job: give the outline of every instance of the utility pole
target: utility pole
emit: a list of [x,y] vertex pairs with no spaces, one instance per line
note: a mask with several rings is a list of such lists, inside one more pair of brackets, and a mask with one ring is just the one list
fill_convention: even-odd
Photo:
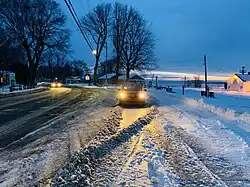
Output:
[[108,55],[107,42],[106,43],[106,62],[105,66],[106,76],[106,86],[108,83],[107,71],[108,61],[107,63]]
[[204,59],[205,73],[205,87],[206,97],[208,97],[209,93],[207,92],[209,92],[208,88],[207,79],[207,60],[206,55],[204,55]]
[[184,91],[186,86],[186,75],[184,78],[184,82],[182,88],[182,95],[184,95]]
[[158,76],[156,76],[156,90],[158,87]]

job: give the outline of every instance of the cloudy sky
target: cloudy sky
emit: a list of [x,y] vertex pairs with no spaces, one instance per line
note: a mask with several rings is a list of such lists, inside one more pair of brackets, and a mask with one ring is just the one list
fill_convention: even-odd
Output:
[[[156,46],[156,54],[159,58],[158,67],[158,71],[179,72],[201,74],[204,68],[202,63],[203,55],[207,54],[209,72],[214,75],[228,75],[239,70],[244,64],[250,72],[250,0],[123,0],[117,1],[128,4],[133,6],[143,13],[146,19],[148,20],[157,39]],[[64,4],[62,2],[62,7],[65,12],[69,16],[67,24],[72,31],[72,47],[74,52],[73,56],[78,59],[83,59],[90,65],[94,65],[94,58],[88,48],[80,33],[78,32],[74,22]],[[115,2],[112,0],[71,0],[79,16],[83,15],[99,3],[104,2]],[[109,54],[113,52],[110,49]]]

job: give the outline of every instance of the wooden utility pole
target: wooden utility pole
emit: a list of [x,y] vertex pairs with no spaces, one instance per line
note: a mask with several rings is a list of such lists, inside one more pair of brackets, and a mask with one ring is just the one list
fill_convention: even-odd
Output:
[[204,55],[204,59],[205,73],[205,87],[206,97],[208,97],[209,93],[207,92],[209,92],[208,88],[207,79],[207,60],[206,55]]
[[158,87],[158,76],[156,76],[156,90]]
[[182,95],[184,95],[184,91],[186,86],[186,79],[187,79],[185,75],[183,84],[182,89]]

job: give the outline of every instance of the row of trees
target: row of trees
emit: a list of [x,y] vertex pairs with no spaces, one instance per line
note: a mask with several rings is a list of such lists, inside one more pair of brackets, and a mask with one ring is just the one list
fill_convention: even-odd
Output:
[[140,71],[145,70],[151,70],[155,68],[156,57],[154,52],[155,46],[155,39],[146,20],[140,12],[134,8],[130,6],[119,3],[115,3],[114,5],[107,3],[103,3],[94,8],[92,12],[90,12],[84,16],[81,20],[81,24],[83,28],[87,33],[90,38],[95,45],[95,55],[94,78],[94,83],[98,82],[97,81],[98,68],[101,55],[105,46],[106,42],[112,43],[114,49],[116,61],[116,72],[117,78],[121,71],[125,71],[128,80],[131,70],[136,70]]
[[70,45],[69,41],[70,37],[69,30],[65,26],[66,17],[55,0],[7,0],[0,0],[0,27],[1,31],[0,38],[0,52],[2,64],[11,62],[20,63],[27,68],[27,85],[34,85],[37,77],[37,71],[41,62],[46,58],[46,54],[59,55],[68,53]]
[[47,66],[40,66],[38,70],[38,74],[41,79],[45,79],[48,80],[48,79],[52,80],[56,77],[60,80],[64,80],[68,77],[73,76],[82,76],[82,75],[90,72],[89,68],[88,68],[86,63],[84,61],[78,60],[66,61],[68,60],[62,61],[57,60],[56,64],[51,62],[53,61],[49,61]]

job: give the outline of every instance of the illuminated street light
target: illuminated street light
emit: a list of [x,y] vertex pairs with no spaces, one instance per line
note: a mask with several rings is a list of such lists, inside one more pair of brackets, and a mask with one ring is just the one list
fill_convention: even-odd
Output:
[[93,55],[97,55],[97,50],[93,50],[92,53]]

